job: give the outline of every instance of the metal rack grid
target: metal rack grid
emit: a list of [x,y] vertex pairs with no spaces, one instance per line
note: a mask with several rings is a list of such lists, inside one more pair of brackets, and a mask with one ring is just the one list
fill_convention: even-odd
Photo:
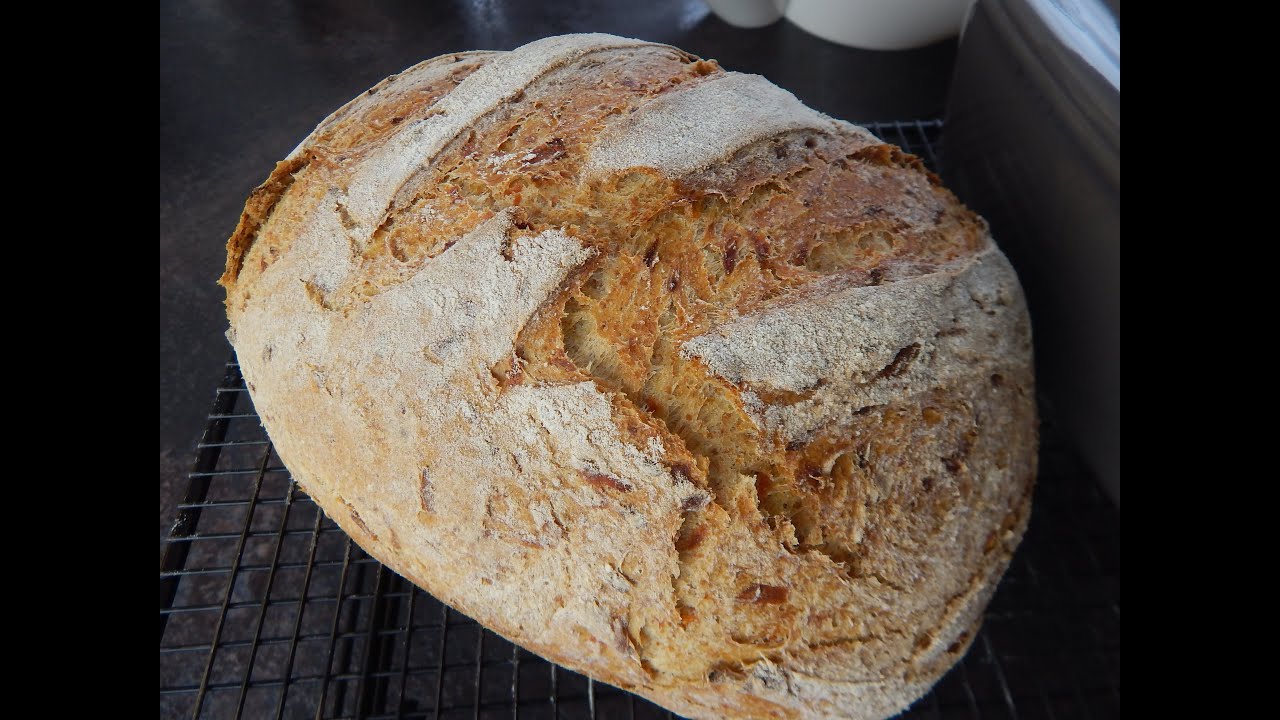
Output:
[[[633,695],[559,667],[509,643],[431,597],[366,555],[292,482],[257,418],[234,359],[221,380],[185,498],[163,554],[160,578],[160,716],[203,718],[671,718],[673,714]],[[986,621],[967,656],[902,718],[958,718],[1111,718],[1120,716],[1120,515],[1058,436],[1050,408],[1043,408],[1041,464],[1030,529],[986,614]],[[872,123],[868,128],[936,166],[940,122]]]

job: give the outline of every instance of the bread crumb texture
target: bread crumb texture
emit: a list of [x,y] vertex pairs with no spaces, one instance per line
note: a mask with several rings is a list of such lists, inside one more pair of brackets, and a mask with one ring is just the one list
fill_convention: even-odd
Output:
[[732,73],[674,48],[604,34],[543,39],[513,51],[464,53],[431,59],[384,81],[328,117],[253,193],[230,242],[224,277],[233,343],[260,416],[294,477],[366,551],[441,599],[532,651],[694,718],[884,718],[923,694],[966,650],[1027,523],[1037,444],[1029,321],[1017,279],[980,219],[962,206],[916,158],[856,127],[815,112],[758,76]]

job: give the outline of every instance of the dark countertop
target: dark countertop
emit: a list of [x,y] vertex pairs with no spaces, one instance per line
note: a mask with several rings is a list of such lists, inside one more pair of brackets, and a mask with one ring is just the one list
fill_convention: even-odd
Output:
[[438,54],[473,49],[510,49],[545,36],[574,32],[606,32],[672,44],[702,57],[716,59],[727,69],[762,74],[823,113],[854,121],[928,118],[941,116],[956,48],[954,39],[912,52],[870,52],[841,47],[810,35],[784,21],[756,31],[733,28],[711,15],[702,0],[565,0],[557,3],[520,0],[448,0],[428,3],[401,1],[372,3],[255,1],[199,2],[175,0],[160,6],[160,538],[165,538],[227,354],[221,289],[214,284],[223,267],[224,247],[250,191],[328,113],[388,75]]

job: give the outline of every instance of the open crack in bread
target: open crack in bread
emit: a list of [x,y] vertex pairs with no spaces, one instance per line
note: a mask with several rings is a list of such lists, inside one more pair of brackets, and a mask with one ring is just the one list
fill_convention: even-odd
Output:
[[462,53],[431,59],[381,83],[325,119],[251,196],[229,246],[225,285],[231,337],[261,419],[294,478],[362,548],[432,594],[530,651],[694,718],[884,718],[921,696],[966,650],[1027,523],[1037,447],[1029,319],[1016,276],[980,220],[913,157],[862,129],[817,113],[759,76],[733,73],[671,47],[601,34],[542,39],[513,51]]

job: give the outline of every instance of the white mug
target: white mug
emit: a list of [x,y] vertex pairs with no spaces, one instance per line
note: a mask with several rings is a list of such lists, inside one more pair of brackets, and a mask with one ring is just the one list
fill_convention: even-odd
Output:
[[755,28],[767,26],[781,18],[789,0],[704,0],[715,14],[727,23],[736,27]]
[[763,27],[784,16],[791,22],[814,35],[839,44],[871,50],[894,50],[921,47],[957,34],[974,0],[706,0],[711,9],[727,23],[741,27]]

